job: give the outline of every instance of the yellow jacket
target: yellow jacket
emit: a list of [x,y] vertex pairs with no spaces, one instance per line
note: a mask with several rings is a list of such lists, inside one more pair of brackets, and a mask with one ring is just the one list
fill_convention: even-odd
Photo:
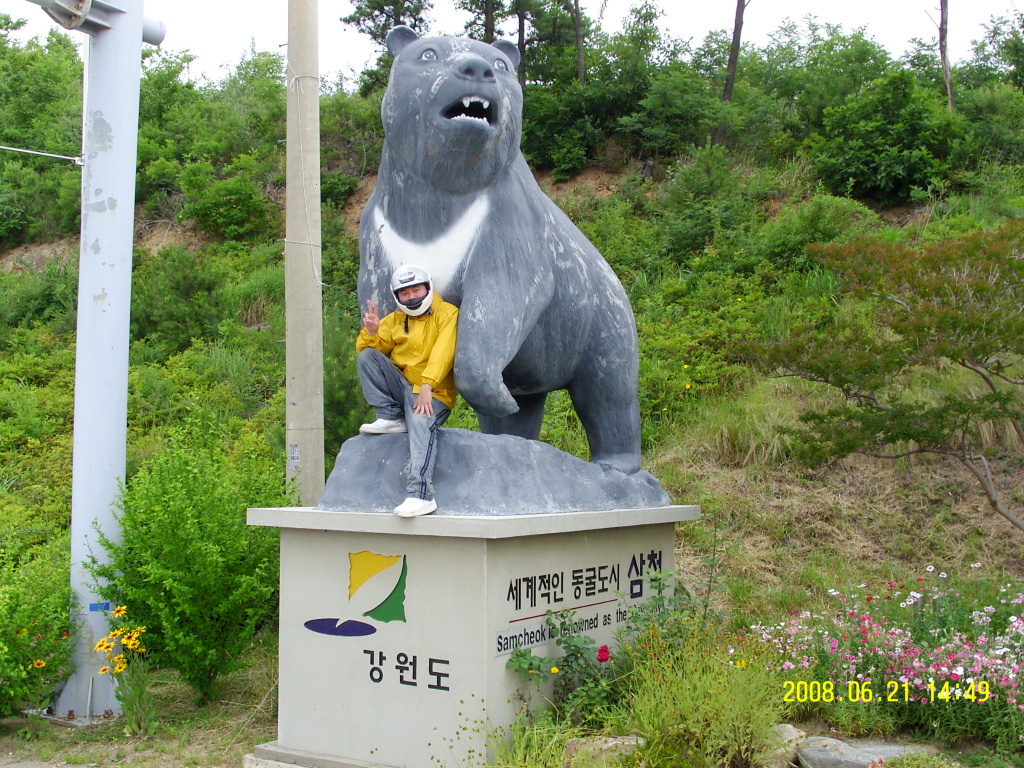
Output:
[[364,328],[360,330],[356,343],[356,352],[370,346],[387,355],[412,386],[417,395],[422,383],[430,384],[433,396],[451,408],[457,397],[453,369],[459,308],[446,302],[435,291],[429,313],[418,317],[409,317],[400,311],[395,311],[381,319],[377,334],[371,337]]

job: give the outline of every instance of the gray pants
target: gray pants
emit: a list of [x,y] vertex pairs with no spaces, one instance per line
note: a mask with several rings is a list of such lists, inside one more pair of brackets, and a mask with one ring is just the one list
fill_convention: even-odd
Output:
[[408,472],[407,496],[423,499],[433,499],[432,479],[438,444],[438,430],[448,418],[450,411],[449,407],[437,399],[432,397],[433,417],[414,413],[413,408],[417,398],[412,386],[387,356],[372,348],[367,348],[360,351],[357,358],[357,367],[364,396],[368,404],[375,409],[377,417],[383,419],[405,419],[407,424],[410,453]]

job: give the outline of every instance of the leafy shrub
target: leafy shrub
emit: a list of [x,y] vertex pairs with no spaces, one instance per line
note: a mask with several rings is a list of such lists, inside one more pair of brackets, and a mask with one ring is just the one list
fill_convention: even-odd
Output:
[[383,129],[380,108],[380,94],[367,98],[346,94],[341,88],[321,98],[320,111],[322,164],[326,167],[340,169],[341,173],[360,177],[378,168],[383,144]]
[[544,621],[562,654],[557,657],[536,656],[529,648],[517,648],[512,653],[506,665],[525,682],[532,682],[539,686],[550,679],[554,681],[552,702],[559,717],[574,723],[589,723],[600,726],[610,717],[614,706],[623,698],[625,678],[614,659],[608,646],[595,647],[594,639],[573,629],[575,611],[565,610],[557,613],[549,611]]
[[739,362],[739,353],[746,341],[760,335],[756,323],[757,307],[765,292],[757,277],[714,272],[697,275],[668,276],[653,285],[647,293],[634,299],[640,342],[640,408],[645,437],[651,438],[666,420],[693,407],[696,396],[723,393],[742,380],[747,371]]
[[620,275],[643,270],[659,271],[663,262],[661,236],[657,225],[650,217],[637,213],[634,203],[622,198],[601,199],[593,195],[576,192],[558,199],[560,206],[610,264],[615,272]]
[[342,173],[321,173],[321,201],[339,208],[342,207],[348,199],[356,190],[358,186],[358,178]]
[[958,101],[958,108],[968,121],[968,129],[973,136],[982,156],[1000,163],[1017,164],[1024,162],[1024,138],[1018,128],[1024,123],[1024,94],[1020,89],[1006,84],[962,92]]
[[45,708],[51,703],[56,685],[67,677],[74,646],[71,621],[71,597],[69,581],[68,543],[65,536],[57,536],[47,545],[34,552],[15,555],[0,547],[0,717],[9,716],[27,708]]
[[55,326],[51,330],[56,333],[72,330],[75,325],[75,315],[77,302],[78,272],[75,262],[64,263],[57,259],[51,259],[46,265],[42,272],[27,272],[23,274],[12,274],[0,273],[0,289],[5,299],[0,304],[0,326],[11,328],[51,323]]
[[811,158],[815,169],[833,193],[875,197],[885,201],[909,201],[914,189],[925,190],[930,184],[948,179],[951,171],[950,158],[956,142],[964,133],[962,118],[952,113],[934,96],[923,91],[916,83],[912,73],[902,70],[893,72],[861,89],[840,106],[827,108],[824,113],[823,133],[810,141]]
[[355,338],[362,320],[358,314],[345,312],[336,306],[324,308],[324,386],[325,448],[328,472],[343,442],[356,434],[369,409],[364,399],[356,367]]
[[18,238],[26,226],[25,207],[24,203],[18,199],[16,192],[7,185],[0,182],[0,247],[7,247],[15,245],[19,242]]
[[184,167],[180,175],[180,182],[185,195],[185,204],[180,215],[184,219],[194,219],[201,230],[213,236],[233,240],[249,241],[271,238],[278,234],[281,224],[280,212],[269,200],[257,178],[258,170],[256,158],[252,155],[241,155],[225,168],[222,177],[218,177],[211,163],[206,160],[194,162]]
[[646,95],[640,103],[637,111],[619,120],[619,128],[633,137],[643,152],[659,156],[673,156],[691,145],[701,146],[717,125],[726,119],[726,108],[722,103],[719,88],[686,63],[678,62],[655,73]]
[[524,94],[523,129],[522,150],[528,161],[535,166],[551,168],[556,182],[569,179],[583,168],[595,149],[603,143],[604,137],[594,126],[587,109],[587,91],[574,83],[564,87],[528,86]]
[[260,625],[276,616],[277,562],[277,532],[246,525],[245,511],[248,506],[285,506],[294,502],[292,491],[285,483],[282,459],[272,452],[261,434],[249,429],[228,446],[212,421],[197,417],[184,426],[168,430],[167,447],[133,477],[121,495],[121,543],[101,537],[110,564],[91,563],[90,570],[102,584],[101,595],[115,603],[131,606],[135,620],[148,628],[148,646],[157,661],[177,670],[204,702],[214,697],[217,677],[237,668],[239,655]]
[[143,250],[138,251],[133,271],[131,333],[133,340],[144,340],[150,349],[151,359],[163,359],[188,347],[193,339],[211,338],[226,313],[222,296],[224,277],[217,265],[203,252],[194,254],[180,246],[169,246],[162,249],[154,256]]
[[757,249],[763,257],[779,265],[790,265],[805,270],[815,264],[804,252],[805,246],[811,243],[845,243],[866,235],[880,227],[882,222],[879,216],[862,204],[851,199],[819,194],[800,204],[788,208],[759,230]]
[[701,252],[710,244],[732,248],[741,243],[746,229],[752,221],[755,209],[753,203],[745,195],[739,178],[730,165],[725,149],[721,146],[708,144],[693,151],[691,163],[677,167],[665,184],[661,203],[663,223],[667,248],[678,263],[687,257]]

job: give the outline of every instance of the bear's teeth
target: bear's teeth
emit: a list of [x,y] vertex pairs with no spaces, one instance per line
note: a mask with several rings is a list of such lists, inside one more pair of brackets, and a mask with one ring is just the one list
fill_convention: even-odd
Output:
[[468,109],[469,108],[471,103],[471,99],[468,97],[464,97],[462,100],[464,107]]

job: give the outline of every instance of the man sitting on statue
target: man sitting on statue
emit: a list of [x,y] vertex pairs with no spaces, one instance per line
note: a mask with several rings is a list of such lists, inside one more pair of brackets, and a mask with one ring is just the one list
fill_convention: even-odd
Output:
[[408,472],[407,497],[393,512],[400,517],[415,517],[429,514],[438,508],[433,496],[432,480],[437,451],[438,429],[447,419],[457,397],[453,370],[459,309],[434,292],[430,274],[416,265],[404,265],[393,272],[391,287],[399,309],[379,319],[379,303],[368,300],[362,328],[356,342],[358,372],[366,402],[376,410],[377,420],[361,426],[360,432],[366,434],[408,433],[410,452]]

